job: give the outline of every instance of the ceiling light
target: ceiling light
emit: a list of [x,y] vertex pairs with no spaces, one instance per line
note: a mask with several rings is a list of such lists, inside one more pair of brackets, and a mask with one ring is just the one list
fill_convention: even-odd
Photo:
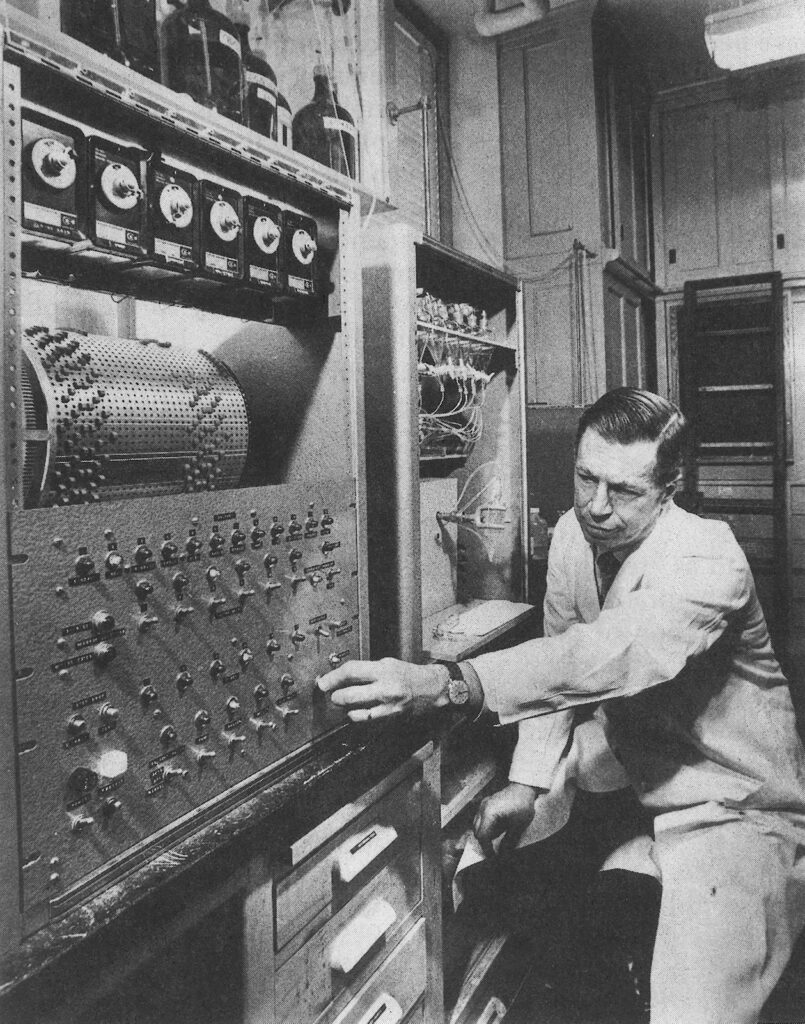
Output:
[[705,41],[710,55],[718,67],[728,70],[738,70],[805,54],[805,0],[753,0],[736,7],[708,15],[705,19]]

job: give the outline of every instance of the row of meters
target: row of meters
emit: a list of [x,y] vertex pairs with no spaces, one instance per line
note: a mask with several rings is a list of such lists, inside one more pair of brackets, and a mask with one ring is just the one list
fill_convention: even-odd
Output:
[[139,272],[152,278],[183,277],[220,286],[241,286],[276,297],[314,298],[321,294],[316,220],[262,195],[246,193],[233,184],[200,176],[187,167],[107,137],[83,132],[80,127],[37,108],[24,108],[22,123],[23,169],[22,179],[23,223],[27,242],[38,249],[67,251],[71,258],[100,265],[134,264]]

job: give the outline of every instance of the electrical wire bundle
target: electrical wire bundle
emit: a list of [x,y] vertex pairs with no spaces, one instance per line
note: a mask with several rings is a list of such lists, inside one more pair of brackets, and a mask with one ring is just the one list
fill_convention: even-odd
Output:
[[457,458],[469,455],[483,431],[483,408],[487,386],[492,376],[487,370],[494,350],[492,346],[471,338],[454,336],[440,331],[437,327],[420,324],[417,330],[419,388],[419,450],[421,459]]

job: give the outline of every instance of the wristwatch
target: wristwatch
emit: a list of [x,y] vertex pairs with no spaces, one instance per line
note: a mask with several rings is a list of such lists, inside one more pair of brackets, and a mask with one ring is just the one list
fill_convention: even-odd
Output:
[[447,669],[449,675],[447,695],[450,706],[461,707],[469,702],[470,696],[470,688],[464,677],[460,666],[457,662],[449,661],[440,661],[436,662]]

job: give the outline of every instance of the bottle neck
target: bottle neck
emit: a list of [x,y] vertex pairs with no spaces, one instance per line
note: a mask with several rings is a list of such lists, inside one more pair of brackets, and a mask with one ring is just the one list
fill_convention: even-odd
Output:
[[325,75],[314,75],[314,102],[328,102],[331,106],[335,104],[330,79]]

